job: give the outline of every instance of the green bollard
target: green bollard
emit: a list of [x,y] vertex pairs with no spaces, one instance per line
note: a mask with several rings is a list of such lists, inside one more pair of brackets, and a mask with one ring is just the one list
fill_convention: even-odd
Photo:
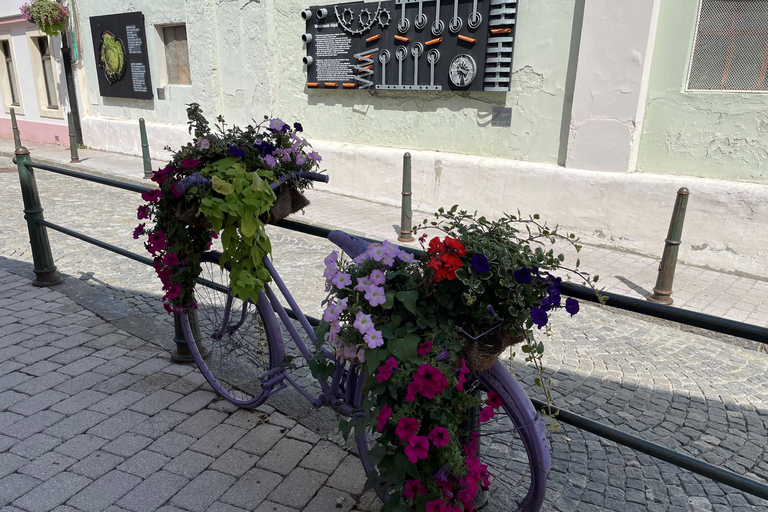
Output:
[[73,115],[71,111],[67,113],[68,120],[68,124],[69,136],[71,159],[71,163],[80,163],[77,144],[75,131],[74,126]]
[[144,172],[144,179],[151,179],[153,173],[151,160],[146,129],[145,122],[143,118],[139,119],[141,141]]
[[[181,324],[181,315],[174,312],[174,341],[176,348],[171,354],[171,359],[177,363],[190,363],[194,362],[194,358],[187,344]],[[208,351],[205,347],[200,347],[199,342],[202,338],[199,328],[199,324],[197,312],[195,309],[187,315],[190,323],[190,328],[195,339],[198,343],[198,349],[203,357],[207,356]]]
[[12,129],[15,147],[15,151],[22,147],[20,138],[20,134],[17,122],[15,110],[14,108],[10,108],[10,113],[12,125]]
[[653,290],[653,294],[646,299],[657,303],[668,305],[672,305],[673,301],[671,297],[672,291],[672,287],[679,249],[689,194],[689,190],[683,187],[678,190],[675,205],[666,240],[661,262],[660,263],[656,285]]
[[398,240],[402,242],[413,242],[412,229],[412,215],[413,217],[411,198],[412,194],[411,187],[411,157],[410,153],[406,152],[403,158],[403,170],[402,195],[400,233]]
[[43,209],[41,205],[33,169],[29,166],[30,160],[29,151],[24,147],[20,147],[15,152],[24,206],[24,212],[27,223],[33,258],[35,278],[32,284],[39,287],[53,286],[61,283],[62,279],[58,276],[52,255],[46,228],[38,224],[38,220],[43,220]]

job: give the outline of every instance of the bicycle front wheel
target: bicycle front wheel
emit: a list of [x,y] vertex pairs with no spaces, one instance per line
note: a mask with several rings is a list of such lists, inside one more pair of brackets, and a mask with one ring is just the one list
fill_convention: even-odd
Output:
[[229,401],[241,407],[252,408],[261,404],[267,397],[266,390],[262,388],[260,377],[272,368],[277,367],[281,363],[280,352],[282,337],[274,312],[262,292],[257,304],[239,299],[229,294],[229,270],[220,266],[218,253],[206,253],[201,263],[202,269],[200,277],[205,283],[198,282],[195,287],[195,297],[198,307],[197,314],[199,325],[199,333],[185,332],[188,345],[199,368],[216,392]]
[[[550,464],[550,454],[543,426],[525,392],[502,364],[497,362],[489,371],[472,373],[469,384],[484,402],[489,391],[496,391],[502,397],[502,407],[496,410],[493,419],[474,428],[478,436],[478,455],[481,463],[488,467],[490,486],[487,491],[482,491],[475,500],[475,509],[485,512],[537,512],[543,503]],[[363,467],[368,476],[377,471],[366,455],[375,445],[375,433],[368,429],[358,435],[357,446]],[[361,407],[364,397],[362,393],[364,378],[357,381],[353,405]],[[380,497],[386,498],[386,483],[382,482],[376,489]],[[477,417],[469,418],[472,425],[477,425]]]

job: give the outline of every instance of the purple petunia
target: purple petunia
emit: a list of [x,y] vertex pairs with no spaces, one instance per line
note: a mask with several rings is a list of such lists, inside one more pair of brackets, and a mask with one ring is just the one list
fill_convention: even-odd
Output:
[[543,308],[535,307],[531,311],[531,317],[535,325],[540,329],[546,325],[548,321],[548,317],[546,312]]
[[483,254],[477,253],[472,258],[470,262],[473,269],[477,274],[481,274],[485,273],[489,271],[489,263],[487,259]]
[[264,160],[265,164],[271,169],[277,164],[277,160],[271,155],[265,155]]
[[295,122],[293,126],[294,126],[294,130],[297,132],[301,132],[303,131],[303,127],[302,126],[299,122]]
[[532,279],[532,275],[529,269],[524,267],[524,268],[519,269],[514,272],[514,277],[518,284],[527,284],[531,283]]
[[567,312],[572,316],[578,313],[579,309],[579,305],[578,301],[572,298],[567,298],[565,303],[565,307],[566,311]]
[[235,146],[230,146],[229,149],[229,153],[233,156],[237,157],[238,158],[242,158],[245,156],[245,152],[241,149]]

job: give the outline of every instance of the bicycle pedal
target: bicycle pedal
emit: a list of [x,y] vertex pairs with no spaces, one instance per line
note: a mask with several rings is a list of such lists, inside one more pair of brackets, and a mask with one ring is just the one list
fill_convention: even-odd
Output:
[[273,368],[260,376],[261,386],[267,397],[271,396],[288,387],[284,379],[286,376],[283,368]]

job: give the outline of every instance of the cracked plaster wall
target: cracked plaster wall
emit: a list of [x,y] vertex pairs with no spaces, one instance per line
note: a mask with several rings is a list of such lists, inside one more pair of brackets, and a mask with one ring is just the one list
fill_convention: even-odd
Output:
[[642,172],[697,176],[768,184],[768,105],[765,94],[747,93],[685,91],[687,76],[697,21],[698,0],[667,0],[662,2],[638,163],[638,170]]

